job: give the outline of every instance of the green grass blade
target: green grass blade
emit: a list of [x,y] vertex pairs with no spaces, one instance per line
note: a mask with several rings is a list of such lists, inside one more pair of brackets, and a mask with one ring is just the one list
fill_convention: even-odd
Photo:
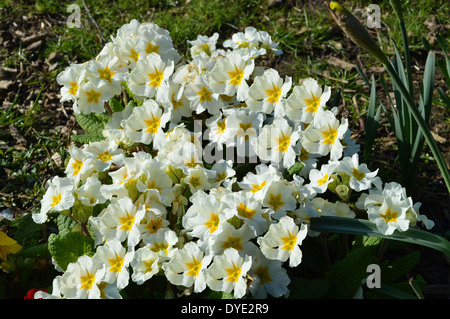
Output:
[[428,247],[442,252],[450,256],[450,242],[444,238],[433,233],[414,228],[411,228],[404,232],[395,231],[392,235],[385,235],[380,232],[374,223],[368,220],[346,218],[342,217],[325,216],[311,220],[311,230],[319,232],[340,233],[377,237],[401,241]]
[[377,99],[376,90],[376,85],[374,76],[372,76],[372,81],[370,97],[369,101],[368,112],[366,122],[366,129],[364,143],[364,157],[367,161],[370,156],[374,140],[375,140],[377,130],[379,123],[380,116],[381,110],[381,105],[376,110],[376,97]]

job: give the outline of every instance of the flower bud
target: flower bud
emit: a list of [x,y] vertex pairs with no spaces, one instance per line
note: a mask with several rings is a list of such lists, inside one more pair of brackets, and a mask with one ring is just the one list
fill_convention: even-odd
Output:
[[384,64],[389,64],[388,58],[375,41],[369,34],[364,26],[345,8],[337,2],[331,2],[329,6],[328,6],[332,14],[333,19],[335,20],[338,25],[351,40],[370,54]]

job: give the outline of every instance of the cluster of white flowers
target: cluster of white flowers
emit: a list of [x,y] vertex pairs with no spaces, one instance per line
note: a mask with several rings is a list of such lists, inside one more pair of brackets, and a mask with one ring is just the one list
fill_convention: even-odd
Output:
[[[390,234],[395,230],[403,231],[421,220],[428,228],[434,225],[418,212],[419,204],[413,204],[400,185],[393,183],[383,185],[378,175],[359,162],[359,146],[351,139],[347,119],[338,119],[335,109],[326,107],[331,94],[329,86],[323,88],[312,78],[294,86],[290,77],[282,78],[276,70],[254,65],[260,55],[282,53],[268,34],[249,27],[223,42],[223,50],[217,47],[218,33],[210,37],[202,35],[190,42],[191,61],[185,62],[174,48],[168,32],[152,23],[142,24],[134,20],[122,27],[94,60],[70,66],[58,76],[63,101],[72,101],[76,113],[103,113],[108,100],[121,94],[125,86],[138,105],[113,114],[104,131],[105,140],[71,147],[65,177],[55,177],[50,181],[39,213],[32,215],[36,223],[45,223],[49,211],[70,211],[75,205],[88,207],[106,205],[101,214],[87,217],[95,242],[96,252],[92,257],[82,256],[54,280],[52,296],[68,298],[121,298],[120,292],[132,280],[140,285],[156,275],[164,275],[171,284],[191,289],[195,294],[208,289],[234,294],[237,299],[247,296],[258,298],[288,296],[290,280],[284,267],[296,267],[302,260],[301,243],[308,236],[317,236],[309,228],[310,220],[325,215],[352,218],[359,212],[375,223],[383,233]],[[296,163],[304,166],[288,179],[284,173]],[[253,163],[240,179],[238,172],[247,163]],[[351,203],[350,196],[359,193],[357,202]],[[334,196],[323,197],[326,192]]]

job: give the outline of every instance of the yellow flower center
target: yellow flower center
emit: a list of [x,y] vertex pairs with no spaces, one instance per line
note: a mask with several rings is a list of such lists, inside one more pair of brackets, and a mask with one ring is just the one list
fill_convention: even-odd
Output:
[[150,42],[148,42],[147,47],[146,45],[145,51],[147,54],[154,53],[158,53],[159,49],[159,46],[158,45],[154,45]]
[[86,289],[91,290],[93,285],[95,281],[95,275],[91,274],[88,270],[86,276],[80,276],[80,280],[82,284],[80,288],[82,289]]
[[197,93],[200,97],[200,102],[206,102],[204,101],[211,102],[212,100],[212,93],[205,87],[204,87],[198,91],[197,92]]
[[171,100],[171,102],[173,106],[174,110],[178,109],[178,108],[183,106],[183,102],[181,100],[177,101],[175,99],[175,93],[172,93]]
[[123,217],[119,217],[119,220],[121,224],[120,230],[131,231],[131,229],[133,225],[135,220],[135,216],[130,215],[127,211],[126,216]]
[[252,190],[251,188],[250,192],[255,193],[261,190],[267,183],[268,182],[264,181],[260,184],[252,184]]
[[189,183],[191,183],[189,184],[195,188],[200,186],[201,185],[200,180],[200,178],[195,176],[192,176]]
[[286,203],[282,201],[282,194],[274,195],[275,194],[270,194],[269,201],[268,200],[268,205],[269,205],[274,209],[272,210],[276,211],[282,206]]
[[323,143],[332,145],[334,144],[337,137],[337,133],[338,133],[337,129],[335,130],[330,126],[329,125],[329,130],[321,132],[324,138],[324,139]]
[[69,88],[68,93],[73,94],[71,95],[76,95],[79,88],[78,84],[79,83],[75,82],[70,81],[70,90]]
[[209,233],[212,233],[217,230],[217,229],[219,225],[219,215],[217,214],[211,213],[209,220],[205,223],[205,226],[209,229]]
[[259,268],[255,270],[255,274],[260,278],[260,284],[262,285],[266,283],[271,282],[273,281],[269,273],[269,267],[265,267],[261,266]]
[[247,207],[245,204],[241,203],[239,203],[239,205],[237,209],[238,215],[244,218],[251,219],[253,219],[253,217],[256,213],[256,211]]
[[359,172],[357,168],[354,168],[352,172],[352,175],[359,181],[360,181],[365,177],[365,173],[361,172]]
[[267,100],[267,102],[272,103],[278,103],[279,99],[281,95],[281,88],[276,87],[274,83],[273,85],[273,89],[267,89],[265,90],[268,97]]
[[62,197],[61,193],[59,193],[55,196],[52,196],[52,203],[50,204],[53,208],[54,207],[60,203],[62,199]]
[[148,86],[160,87],[162,81],[164,76],[164,73],[155,68],[155,72],[153,73],[149,73],[147,74],[150,80]]
[[103,153],[98,154],[98,159],[99,159],[104,162],[107,162],[112,160],[113,158],[112,154],[109,153],[109,151],[106,151]]
[[284,132],[282,132],[282,137],[277,139],[278,146],[277,150],[281,152],[286,152],[289,146],[290,142],[290,137],[284,134]]
[[111,272],[121,272],[122,267],[124,263],[124,258],[120,257],[116,252],[115,257],[116,258],[108,259],[108,261],[111,267],[109,270]]
[[325,184],[328,180],[329,178],[328,174],[325,174],[323,178],[318,180],[317,182],[319,186],[321,186]]
[[241,272],[241,268],[237,267],[233,262],[233,264],[232,268],[226,269],[225,269],[228,276],[226,281],[229,281],[238,282]]
[[162,226],[162,222],[164,221],[160,218],[156,219],[153,219],[148,222],[145,227],[145,228],[149,230],[150,233],[156,233]]
[[304,100],[307,106],[306,111],[307,112],[311,112],[316,113],[319,105],[320,105],[320,103],[321,99],[317,97],[313,94],[311,99],[306,99]]
[[224,249],[231,248],[233,248],[237,250],[242,250],[244,249],[241,242],[241,238],[240,237],[236,237],[228,236],[226,241],[223,243],[221,247]]
[[229,78],[230,76],[230,80],[229,84],[232,85],[240,85],[242,80],[244,76],[244,71],[239,69],[236,65],[235,67],[235,71],[232,71],[228,72]]
[[297,238],[297,236],[295,236],[289,232],[287,237],[282,237],[281,239],[283,244],[282,249],[283,250],[287,250],[292,251],[294,248],[296,244]]
[[72,164],[72,166],[74,170],[73,174],[74,176],[78,175],[81,170],[82,166],[83,166],[83,162],[79,160],[75,160]]
[[101,69],[97,70],[100,78],[105,80],[109,82],[110,83],[112,82],[112,78],[116,73],[111,71],[109,68],[109,66],[107,66],[103,69]]
[[226,128],[225,120],[221,121],[217,121],[217,126],[220,133],[221,134],[223,134]]
[[388,207],[384,214],[380,214],[381,217],[385,220],[386,224],[390,222],[397,222],[398,212],[392,212]]
[[155,242],[152,247],[151,250],[157,253],[160,251],[164,251],[168,256],[168,252],[169,244],[165,243],[159,243]]
[[135,51],[132,47],[130,50],[130,54],[129,56],[133,61],[137,62],[138,59],[140,55],[140,53]]
[[152,114],[152,119],[144,120],[145,123],[147,127],[145,131],[145,133],[147,133],[156,134],[158,129],[160,125],[161,120]]
[[201,265],[202,265],[201,261],[196,260],[195,256],[194,258],[193,256],[193,262],[187,263],[184,264],[188,267],[188,271],[186,274],[189,276],[198,276],[199,273],[201,269]]
[[97,104],[99,103],[99,99],[101,95],[101,93],[96,91],[92,89],[90,91],[86,91],[85,93],[87,97],[87,102],[90,103],[94,102],[93,103]]

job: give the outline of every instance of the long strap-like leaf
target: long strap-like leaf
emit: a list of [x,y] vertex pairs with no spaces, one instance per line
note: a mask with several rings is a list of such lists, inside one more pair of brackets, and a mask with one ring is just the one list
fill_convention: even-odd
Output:
[[410,228],[404,232],[395,231],[392,235],[385,235],[379,231],[374,223],[368,220],[329,216],[321,216],[323,217],[312,219],[310,227],[311,231],[360,235],[384,238],[406,242],[424,246],[438,250],[450,256],[450,242],[444,238],[430,232],[414,228]]

